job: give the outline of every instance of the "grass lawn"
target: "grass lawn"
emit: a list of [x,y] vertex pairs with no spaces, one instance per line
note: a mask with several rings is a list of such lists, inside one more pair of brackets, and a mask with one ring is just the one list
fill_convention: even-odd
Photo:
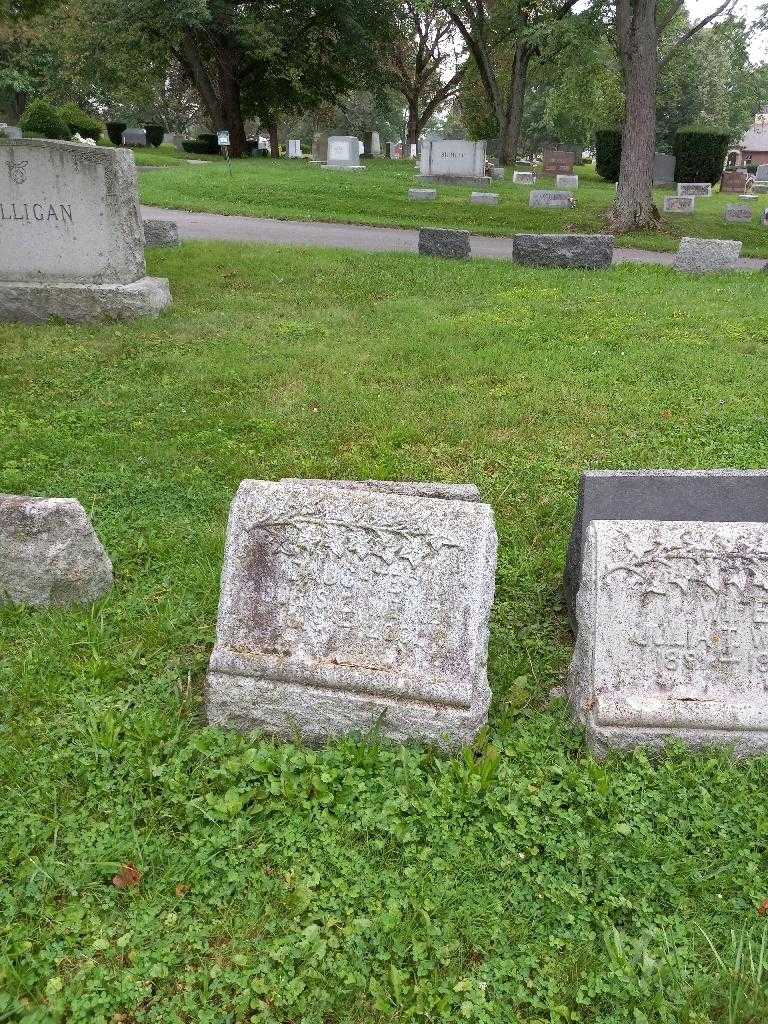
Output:
[[[765,467],[768,448],[768,332],[761,274],[700,278],[631,265],[600,273],[529,271],[491,262],[453,264],[404,255],[383,256],[198,243],[149,255],[150,272],[170,277],[175,304],[160,320],[99,326],[0,327],[0,470],[4,492],[76,496],[86,506],[115,563],[116,587],[94,608],[47,612],[0,608],[0,1021],[45,1024],[478,1022],[485,1024],[751,1024],[768,1020],[768,1001],[756,968],[734,969],[740,944],[758,948],[767,933],[757,908],[768,895],[768,758],[734,765],[725,754],[615,757],[596,764],[549,689],[560,684],[572,649],[558,589],[579,471],[586,467]],[[474,481],[495,510],[501,545],[489,664],[494,697],[488,733],[464,756],[346,739],[319,751],[209,730],[201,719],[201,687],[214,633],[225,520],[240,479],[283,476]],[[119,890],[111,881],[124,863],[141,871],[140,884]]]
[[[408,201],[408,188],[418,185],[413,163],[381,160],[368,161],[364,172],[327,171],[302,161],[255,159],[232,162],[231,170],[217,157],[207,166],[193,166],[169,156],[169,169],[140,175],[140,191],[143,202],[163,207],[294,220],[309,220],[407,227],[434,226],[464,228],[480,234],[504,236],[520,231],[551,232],[597,232],[605,230],[604,214],[613,201],[614,188],[597,177],[593,167],[576,168],[581,178],[575,210],[535,209],[528,208],[529,187],[511,184],[511,170],[506,181],[493,183],[491,189],[502,194],[499,207],[472,206],[469,202],[470,187],[438,186],[438,200],[429,204]],[[768,229],[761,225],[762,210],[768,206],[768,196],[755,200],[753,221],[748,224],[724,224],[725,205],[739,202],[738,196],[714,194],[711,199],[697,199],[695,216],[664,215],[662,231],[622,236],[619,245],[662,251],[675,250],[682,235],[742,240],[744,256],[768,257]],[[656,201],[661,210],[664,196],[673,194],[672,190],[656,190]],[[536,187],[554,188],[553,178],[542,178]],[[155,154],[138,151],[142,163],[152,162]]]

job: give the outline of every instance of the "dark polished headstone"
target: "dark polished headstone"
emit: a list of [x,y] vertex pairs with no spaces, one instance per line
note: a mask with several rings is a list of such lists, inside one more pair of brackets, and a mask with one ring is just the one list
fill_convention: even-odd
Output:
[[576,597],[581,578],[583,545],[588,525],[594,520],[655,520],[717,522],[768,522],[768,470],[652,470],[586,471],[580,477],[578,506],[569,541],[564,579],[565,598],[571,625],[574,626]]

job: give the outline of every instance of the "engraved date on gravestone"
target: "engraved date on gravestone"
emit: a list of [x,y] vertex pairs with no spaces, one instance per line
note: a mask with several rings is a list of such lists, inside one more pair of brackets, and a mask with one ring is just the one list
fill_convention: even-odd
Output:
[[72,204],[42,202],[0,201],[0,223],[8,221],[29,224],[37,222],[55,222],[64,224],[73,222]]

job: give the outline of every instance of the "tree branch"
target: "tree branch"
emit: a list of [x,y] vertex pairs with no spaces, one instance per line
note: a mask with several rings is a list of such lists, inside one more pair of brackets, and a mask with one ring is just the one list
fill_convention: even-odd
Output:
[[664,67],[670,58],[677,50],[691,39],[697,33],[711,23],[718,17],[723,14],[729,13],[734,8],[736,0],[724,0],[712,13],[693,25],[677,40],[674,43],[664,57],[659,60],[659,68]]

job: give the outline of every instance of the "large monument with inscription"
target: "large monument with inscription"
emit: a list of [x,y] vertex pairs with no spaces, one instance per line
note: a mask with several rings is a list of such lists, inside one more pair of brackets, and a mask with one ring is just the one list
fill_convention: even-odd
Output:
[[420,175],[421,180],[448,184],[490,184],[491,178],[486,172],[486,141],[428,139],[421,144],[420,165]]
[[487,677],[488,621],[494,594],[497,541],[492,512],[473,486],[363,482],[284,480],[278,483],[247,480],[242,483],[230,510],[216,639],[205,691],[209,723],[244,730],[258,730],[288,739],[298,736],[313,744],[348,733],[365,734],[372,730],[397,741],[416,739],[452,747],[470,742],[486,722],[490,695]]
[[171,302],[167,279],[146,277],[143,231],[139,209],[134,159],[130,151],[37,139],[0,140],[0,321],[43,322],[53,317],[74,323],[105,318],[124,319],[157,314]]
[[768,523],[650,520],[593,520],[587,529],[577,607],[577,641],[569,676],[569,697],[574,714],[586,727],[588,744],[599,753],[608,748],[657,747],[674,738],[691,746],[730,745],[739,756],[768,750]]

